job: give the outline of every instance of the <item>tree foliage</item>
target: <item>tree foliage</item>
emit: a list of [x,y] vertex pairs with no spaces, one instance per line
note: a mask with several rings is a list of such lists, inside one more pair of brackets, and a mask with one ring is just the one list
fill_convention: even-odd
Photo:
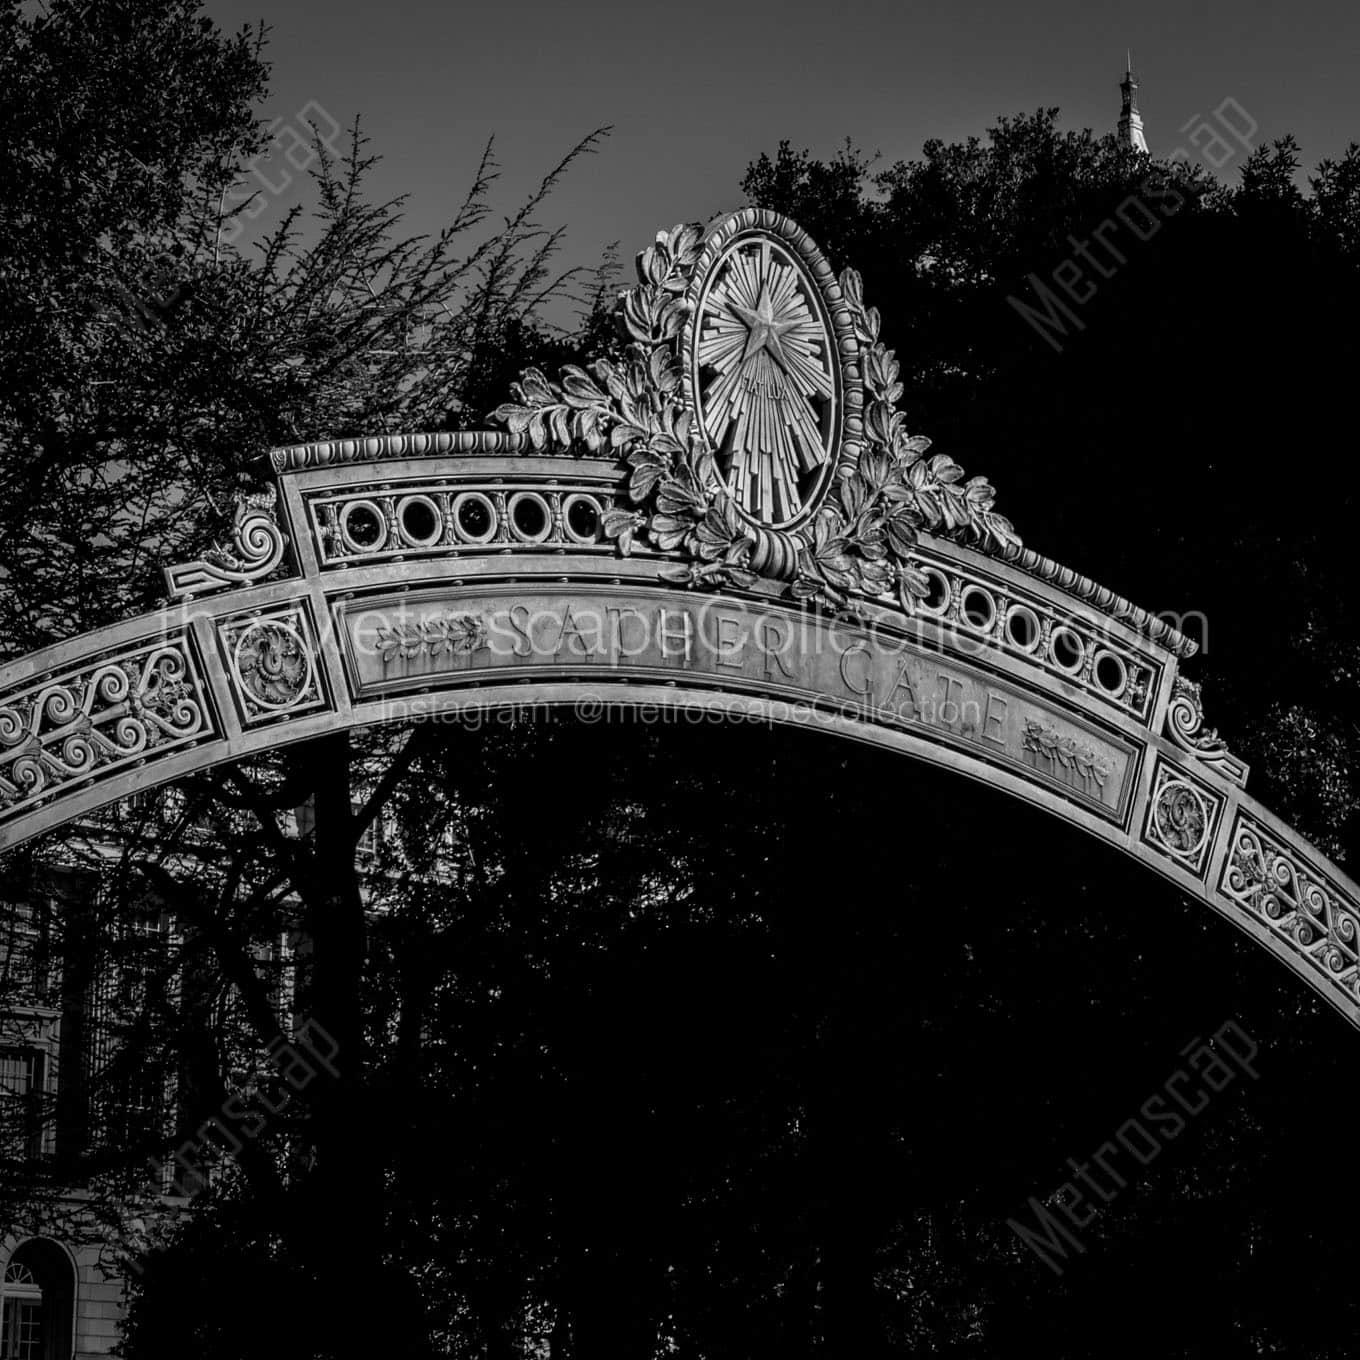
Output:
[[[436,725],[323,739],[185,781],[169,799],[141,798],[5,866],[16,899],[64,885],[51,945],[78,965],[61,979],[64,1005],[98,992],[114,1055],[59,1099],[56,1157],[5,1161],[3,1212],[30,1225],[82,1183],[85,1230],[131,1258],[137,1282],[124,1350],[128,1357],[382,1354],[490,1359],[935,1354],[1350,1354],[1353,1227],[1298,1182],[1353,1036],[1255,946],[1112,867],[1107,853],[981,789],[815,738],[745,730],[596,729]],[[876,173],[851,147],[827,164],[785,148],[753,165],[745,186],[864,274],[903,364],[913,424],[1000,484],[1026,538],[1137,599],[1204,612],[1213,715],[1264,768],[1266,792],[1337,852],[1350,834],[1354,729],[1339,717],[1353,667],[1353,596],[1345,547],[1354,483],[1335,424],[1354,341],[1327,332],[1355,290],[1357,152],[1322,167],[1304,195],[1290,142],[1252,154],[1235,189],[1057,126],[1046,111]],[[36,19],[8,4],[0,106],[0,362],[13,377],[0,404],[0,638],[11,653],[143,607],[157,592],[151,565],[206,541],[271,444],[373,430],[479,423],[518,367],[571,355],[537,318],[557,238],[534,226],[543,193],[483,240],[495,167],[488,158],[449,230],[431,242],[403,238],[399,204],[365,198],[371,156],[357,130],[338,159],[318,151],[314,222],[289,215],[252,255],[224,241],[225,195],[259,145],[260,35],[226,39],[185,2],[57,4]],[[1266,1078],[1223,1095],[1098,1217],[1081,1253],[1054,1278],[1006,1226],[1030,1195],[1045,1196],[1227,1017],[1256,1038]],[[1125,256],[1052,345],[1014,307],[1134,196],[1160,195],[1162,226],[1148,241],[1105,232]],[[148,1189],[147,1157],[164,1160],[195,1208],[174,1221]],[[298,1079],[294,1012],[314,1021],[325,1051]]]
[[7,376],[0,399],[0,645],[10,656],[145,608],[157,598],[159,564],[204,546],[229,522],[233,495],[267,483],[266,450],[276,445],[354,433],[475,423],[525,356],[557,358],[568,348],[537,319],[541,304],[570,281],[551,272],[561,232],[545,232],[534,219],[561,173],[599,139],[594,133],[572,149],[501,228],[489,230],[497,167],[490,145],[454,219],[433,239],[403,232],[402,200],[370,201],[365,180],[375,161],[356,125],[338,156],[317,135],[313,165],[314,211],[295,203],[254,251],[239,249],[227,228],[248,206],[234,191],[269,143],[255,106],[265,87],[261,29],[224,37],[191,0],[64,0],[25,18],[18,0],[5,0],[0,77],[0,364]]

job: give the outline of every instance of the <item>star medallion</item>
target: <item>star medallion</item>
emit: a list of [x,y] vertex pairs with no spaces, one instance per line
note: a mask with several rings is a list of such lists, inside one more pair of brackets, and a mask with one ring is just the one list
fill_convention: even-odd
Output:
[[740,508],[754,520],[772,527],[790,524],[802,516],[824,482],[824,472],[831,456],[828,423],[835,393],[831,339],[821,311],[813,300],[814,285],[792,257],[766,239],[736,243],[715,270],[714,281],[704,300],[697,347],[701,417],[729,489]]

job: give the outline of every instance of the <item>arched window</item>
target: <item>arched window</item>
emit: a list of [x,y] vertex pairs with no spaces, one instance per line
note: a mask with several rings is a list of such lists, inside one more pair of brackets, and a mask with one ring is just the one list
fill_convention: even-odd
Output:
[[68,1360],[72,1354],[74,1310],[74,1272],[68,1256],[52,1241],[32,1240],[15,1250],[6,1266],[0,1284],[0,1360]]

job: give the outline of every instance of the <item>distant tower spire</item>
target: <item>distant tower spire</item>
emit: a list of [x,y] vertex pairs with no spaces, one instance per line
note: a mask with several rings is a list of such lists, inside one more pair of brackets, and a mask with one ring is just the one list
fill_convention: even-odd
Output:
[[1120,86],[1122,101],[1121,111],[1117,127],[1117,133],[1120,141],[1136,150],[1147,153],[1148,149],[1143,130],[1143,124],[1137,103],[1138,85],[1132,69],[1131,52],[1126,52],[1126,75]]

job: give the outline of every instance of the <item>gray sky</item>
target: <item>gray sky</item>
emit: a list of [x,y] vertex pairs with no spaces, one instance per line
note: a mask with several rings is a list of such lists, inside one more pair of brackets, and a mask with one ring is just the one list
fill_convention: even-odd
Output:
[[[492,0],[469,4],[393,0],[349,6],[312,0],[210,0],[209,11],[228,30],[259,16],[272,26],[273,91],[267,113],[293,126],[309,103],[342,125],[358,113],[384,160],[376,191],[411,194],[408,222],[415,231],[435,230],[456,208],[486,137],[494,133],[504,171],[496,202],[506,212],[575,139],[602,123],[616,127],[600,154],[578,166],[544,215],[546,225],[570,224],[570,259],[593,261],[607,242],[618,239],[626,262],[663,224],[702,219],[739,203],[743,167],[784,137],[825,157],[848,137],[888,162],[916,154],[925,140],[980,134],[997,115],[1057,104],[1065,126],[1109,130],[1117,119],[1125,47],[1132,47],[1149,147],[1158,156],[1183,148],[1200,158],[1191,136],[1221,108],[1255,145],[1294,131],[1308,167],[1360,137],[1360,4],[1208,0],[1034,0],[1028,4],[867,0],[724,5],[710,0],[529,4]],[[1223,144],[1197,134],[1218,174],[1231,179],[1247,153],[1222,128]],[[266,229],[301,191],[265,166],[279,192],[262,209],[256,226]]]

